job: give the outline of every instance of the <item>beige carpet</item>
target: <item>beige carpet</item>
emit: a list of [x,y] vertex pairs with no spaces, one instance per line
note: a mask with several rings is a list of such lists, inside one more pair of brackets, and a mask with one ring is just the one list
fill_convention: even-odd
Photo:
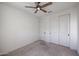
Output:
[[29,45],[23,47],[11,52],[10,53],[5,55],[6,56],[76,56],[78,54],[76,52],[66,47],[61,46],[56,44],[44,42],[45,41],[38,40],[40,41],[37,41]]

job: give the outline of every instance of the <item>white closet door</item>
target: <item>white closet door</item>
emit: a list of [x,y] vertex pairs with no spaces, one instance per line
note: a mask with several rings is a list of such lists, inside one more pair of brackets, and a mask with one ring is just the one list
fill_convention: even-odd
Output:
[[49,42],[50,42],[50,27],[49,23],[50,25],[49,20],[50,22],[49,18],[43,18],[45,19],[41,20],[41,26],[39,27],[41,27],[40,31],[41,31],[40,35],[41,33],[40,37],[41,35],[41,40],[43,40]]
[[65,46],[69,47],[70,40],[69,37],[70,33],[69,32],[69,25],[70,15],[68,14],[60,16],[59,17],[59,44]]
[[58,18],[55,16],[51,18],[51,23],[50,21],[51,25],[51,40],[49,40],[53,43],[59,44],[58,43]]

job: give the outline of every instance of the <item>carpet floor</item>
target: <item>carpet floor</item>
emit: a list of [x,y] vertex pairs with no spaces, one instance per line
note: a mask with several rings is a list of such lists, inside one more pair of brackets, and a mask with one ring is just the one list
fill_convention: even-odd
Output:
[[76,51],[70,49],[66,47],[55,44],[51,43],[48,43],[44,41],[40,40],[39,40],[35,42],[23,47],[13,51],[9,53],[4,55],[5,56],[77,56],[77,55]]

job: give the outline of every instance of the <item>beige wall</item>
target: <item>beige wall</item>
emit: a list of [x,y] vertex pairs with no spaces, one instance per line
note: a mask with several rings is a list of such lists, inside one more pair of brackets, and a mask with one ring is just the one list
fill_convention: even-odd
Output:
[[31,15],[28,13],[19,9],[12,7],[1,4],[0,5],[0,54],[6,53],[21,47],[27,44],[31,44],[30,43],[35,41],[39,39],[39,20],[32,15]]
[[77,50],[79,55],[79,7],[78,5],[77,13],[78,25],[78,36],[77,47],[78,47]]

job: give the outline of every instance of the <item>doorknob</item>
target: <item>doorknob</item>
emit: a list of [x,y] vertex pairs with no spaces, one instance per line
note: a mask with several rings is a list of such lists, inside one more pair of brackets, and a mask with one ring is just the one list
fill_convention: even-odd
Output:
[[70,36],[70,34],[67,35]]

